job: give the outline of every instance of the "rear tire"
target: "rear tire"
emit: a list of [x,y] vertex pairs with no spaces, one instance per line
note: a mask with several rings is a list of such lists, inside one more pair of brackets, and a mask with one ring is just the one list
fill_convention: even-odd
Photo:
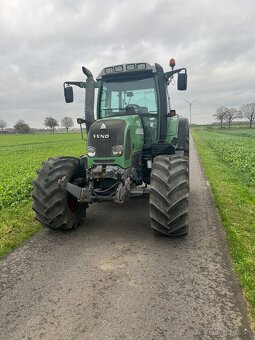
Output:
[[183,150],[183,152],[185,156],[189,157],[189,122],[187,118],[179,118],[178,128],[177,141],[177,150]]
[[76,198],[71,195],[66,191],[59,189],[58,180],[66,176],[67,180],[72,182],[76,178],[85,176],[85,172],[80,165],[79,159],[71,157],[62,157],[60,158],[50,158],[47,162],[43,162],[43,168],[37,171],[38,175],[36,179],[33,181],[34,189],[32,193],[33,203],[32,207],[36,214],[35,218],[45,227],[53,229],[70,229],[79,226],[82,222],[83,217],[85,217],[87,204],[79,203]]
[[150,210],[151,226],[155,233],[157,234],[173,236],[180,236],[187,235],[189,227],[188,220],[188,207],[189,183],[188,156],[166,155],[161,155],[154,158],[151,174],[151,179],[150,183],[151,187],[150,200]]

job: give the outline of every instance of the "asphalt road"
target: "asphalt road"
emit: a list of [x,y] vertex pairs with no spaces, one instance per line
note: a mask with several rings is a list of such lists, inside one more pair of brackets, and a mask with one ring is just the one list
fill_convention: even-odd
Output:
[[109,203],[95,205],[89,208],[87,220],[81,228],[70,232],[55,232],[48,230],[43,230],[0,262],[0,340],[31,339],[82,339],[106,340],[111,339],[147,339],[253,339],[250,329],[246,305],[237,280],[231,269],[231,263],[225,244],[225,238],[210,191],[192,145],[191,153],[190,234],[185,238],[170,239],[156,236],[151,232],[147,200],[134,200],[122,206],[113,205]]

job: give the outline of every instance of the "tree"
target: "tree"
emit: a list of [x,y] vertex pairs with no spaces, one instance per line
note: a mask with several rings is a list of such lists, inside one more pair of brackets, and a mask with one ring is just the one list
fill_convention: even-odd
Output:
[[224,121],[226,117],[226,113],[227,114],[229,109],[226,107],[224,106],[219,107],[216,111],[216,113],[212,116],[215,117],[217,121],[220,121],[221,127],[222,128],[223,119]]
[[3,129],[7,126],[7,122],[1,119],[0,120],[0,127],[2,130],[3,132]]
[[241,118],[241,115],[239,111],[235,108],[229,108],[225,115],[224,120],[228,122],[228,126],[229,128],[233,120],[237,118]]
[[240,108],[240,114],[241,112],[242,116],[247,118],[248,119],[250,124],[250,128],[252,128],[252,124],[255,119],[255,103],[252,103],[244,105]]
[[29,125],[24,122],[26,121],[22,120],[18,120],[16,124],[15,123],[14,127],[18,134],[19,133],[29,133],[30,131],[31,130]]
[[66,117],[68,116],[64,117],[61,121],[61,126],[64,126],[66,129],[68,134],[68,132],[69,128],[73,126],[74,124],[73,119],[70,117]]
[[55,127],[59,125],[58,124],[57,120],[52,117],[46,117],[44,121],[44,125],[51,128],[52,130],[53,135],[55,131]]

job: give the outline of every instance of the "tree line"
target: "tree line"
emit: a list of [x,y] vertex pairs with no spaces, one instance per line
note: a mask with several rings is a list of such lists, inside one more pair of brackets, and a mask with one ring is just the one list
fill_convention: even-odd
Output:
[[253,124],[255,120],[255,103],[250,103],[244,105],[240,107],[240,109],[233,108],[229,108],[225,106],[218,107],[215,114],[212,116],[216,118],[216,120],[220,122],[222,128],[223,122],[223,120],[227,122],[229,127],[234,119],[241,118],[247,118],[249,121],[249,125],[251,129]]
[[[45,126],[50,128],[53,134],[55,131],[55,127],[59,126],[58,121],[52,117],[46,117],[44,121],[44,124]],[[70,128],[74,126],[73,118],[65,116],[61,121],[61,126],[65,128],[68,134],[69,128]]]
[[[16,123],[13,127],[16,131],[18,133],[27,133],[31,132],[31,129],[29,125],[24,120],[20,119]],[[51,133],[55,133],[55,128],[60,125],[59,124],[58,122],[55,118],[51,117],[46,117],[44,120],[44,124],[45,126],[50,128],[51,129]],[[69,129],[74,126],[73,118],[65,116],[61,121],[61,126],[65,128],[68,134]],[[7,122],[1,119],[0,120],[0,130],[3,132],[6,127],[8,126]]]

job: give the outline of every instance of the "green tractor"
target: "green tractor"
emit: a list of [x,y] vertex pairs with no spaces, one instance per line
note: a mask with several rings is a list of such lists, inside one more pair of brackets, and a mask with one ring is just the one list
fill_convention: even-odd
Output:
[[[186,235],[188,231],[189,162],[189,124],[187,119],[181,118],[171,109],[167,88],[168,84],[174,82],[174,74],[178,74],[177,83],[178,90],[186,90],[187,84],[187,73],[185,68],[175,69],[175,61],[171,58],[170,63],[171,70],[165,73],[159,64],[151,65],[147,63],[132,63],[112,66],[104,68],[95,81],[91,72],[83,66],[82,70],[86,77],[86,81],[68,81],[64,83],[64,94],[66,103],[73,102],[73,85],[85,89],[85,117],[76,119],[81,126],[86,126],[87,134],[86,155],[79,158],[71,157],[50,158],[38,172],[37,178],[33,181],[34,189],[32,193],[33,201],[33,209],[36,214],[36,219],[45,227],[53,229],[67,229],[74,228],[81,224],[86,215],[86,210],[92,203],[108,201],[121,204],[133,198],[142,196],[149,197],[151,228],[158,234],[174,236]],[[95,89],[98,89],[97,106],[97,121],[94,117],[94,109]]]

